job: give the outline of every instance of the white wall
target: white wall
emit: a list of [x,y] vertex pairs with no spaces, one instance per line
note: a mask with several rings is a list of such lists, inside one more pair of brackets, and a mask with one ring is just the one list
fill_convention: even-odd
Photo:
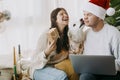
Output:
[[84,7],[82,7],[87,0],[59,0],[59,6],[57,7],[63,7],[68,11],[70,18],[70,22],[73,22],[80,19],[80,17],[81,19],[83,14],[82,13],[82,8]]
[[18,44],[22,45],[21,46],[21,50],[23,51],[30,50],[34,50],[36,47],[37,41],[39,37],[39,36],[45,29],[50,27],[50,14],[53,9],[57,7],[61,7],[65,8],[68,12],[70,19],[70,23],[75,21],[81,18],[82,16],[82,10],[81,10],[83,3],[87,0],[0,0],[0,11],[7,10],[9,10],[11,13],[11,19],[9,21],[5,21],[2,23],[0,23],[0,56],[5,54],[10,55],[9,57],[12,59],[11,57],[13,53],[13,46],[15,46],[17,50]]

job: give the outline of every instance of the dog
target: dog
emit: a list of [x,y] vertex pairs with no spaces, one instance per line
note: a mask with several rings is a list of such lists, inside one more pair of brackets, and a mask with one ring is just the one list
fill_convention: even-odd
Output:
[[[83,29],[85,27],[83,19],[80,19],[79,21],[71,25],[70,25],[68,33],[68,35],[70,46],[70,50],[68,54],[67,52],[64,52],[64,51],[59,54],[54,53],[56,52],[50,54],[48,57],[49,58],[51,58],[52,56],[53,60],[52,61],[48,61],[48,64],[52,64],[57,63],[64,60],[64,59],[68,58],[69,53],[72,53],[77,54],[82,54],[84,48],[83,43],[84,45],[85,35]],[[48,39],[49,37],[49,43],[51,43],[53,39],[51,37],[52,33],[54,35],[53,38],[55,38],[56,41],[58,37],[59,39],[59,37],[58,33],[56,29],[51,29],[49,32]]]
[[81,54],[82,54],[82,53],[84,49],[84,44],[85,36],[85,32],[83,30],[84,26],[85,27],[83,19],[80,19],[80,20],[71,25],[70,25],[69,29],[68,34],[70,45],[70,52],[68,53]]

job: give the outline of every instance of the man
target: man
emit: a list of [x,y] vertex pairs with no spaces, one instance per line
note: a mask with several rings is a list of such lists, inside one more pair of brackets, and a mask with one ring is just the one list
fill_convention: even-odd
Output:
[[85,73],[83,73],[81,74],[79,79],[82,80],[111,80],[109,79],[115,80],[119,80],[118,77],[120,78],[120,71],[119,73],[120,69],[120,32],[114,27],[108,24],[104,23],[104,20],[106,13],[111,16],[112,15],[113,15],[115,11],[112,9],[114,11],[110,12],[111,11],[109,7],[109,0],[90,0],[85,6],[83,11],[84,15],[84,21],[85,25],[91,27],[89,31],[88,31],[86,36],[86,40],[84,44],[84,53],[82,54],[87,55],[113,55],[115,58],[115,62],[117,74],[116,76],[107,76],[99,75],[99,76],[91,74]]

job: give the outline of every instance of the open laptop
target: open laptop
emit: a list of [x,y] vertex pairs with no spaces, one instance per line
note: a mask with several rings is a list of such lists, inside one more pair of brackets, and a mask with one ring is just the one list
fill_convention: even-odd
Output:
[[108,56],[104,55],[106,56],[102,55],[80,55],[70,54],[69,57],[74,69],[76,73],[90,73],[100,75],[98,74],[103,75],[116,75],[115,63],[115,59],[114,56]]

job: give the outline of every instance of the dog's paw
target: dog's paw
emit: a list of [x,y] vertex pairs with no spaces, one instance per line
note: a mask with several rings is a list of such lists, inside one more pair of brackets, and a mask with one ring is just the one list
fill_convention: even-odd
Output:
[[23,75],[22,78],[22,80],[32,80],[29,76],[25,75]]

